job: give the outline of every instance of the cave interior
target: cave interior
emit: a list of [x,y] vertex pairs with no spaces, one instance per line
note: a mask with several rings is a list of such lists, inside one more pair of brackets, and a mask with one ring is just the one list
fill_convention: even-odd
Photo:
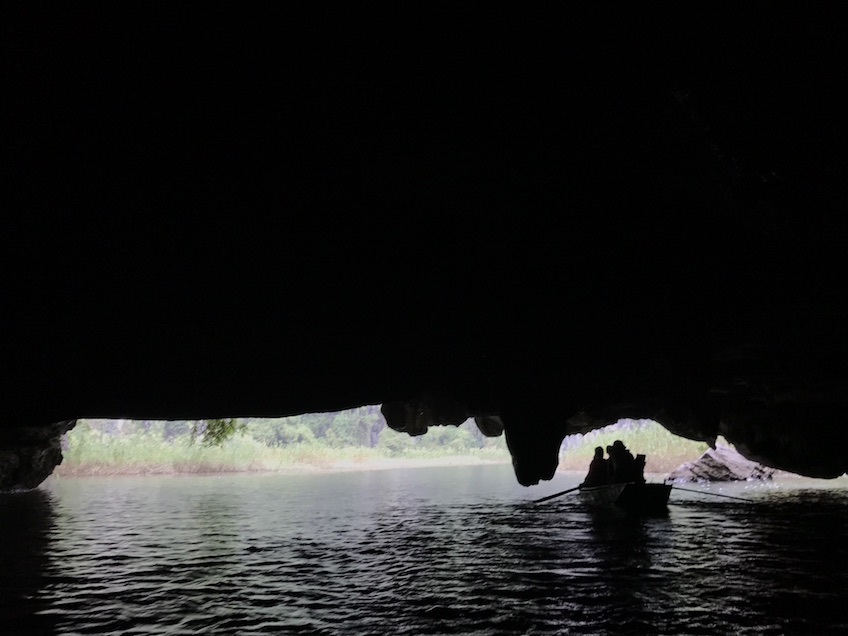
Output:
[[505,434],[518,481],[528,486],[553,477],[562,436],[591,430],[625,417],[655,419],[677,435],[712,442],[721,434],[752,461],[805,475],[830,479],[848,472],[848,340],[846,336],[846,117],[844,11],[837,4],[749,3],[734,5],[638,5],[396,9],[367,5],[334,9],[169,7],[5,6],[4,150],[2,400],[0,407],[0,488],[34,487],[62,460],[57,437],[79,417],[170,419],[290,415],[381,403],[390,427],[412,434],[474,418],[486,434]]

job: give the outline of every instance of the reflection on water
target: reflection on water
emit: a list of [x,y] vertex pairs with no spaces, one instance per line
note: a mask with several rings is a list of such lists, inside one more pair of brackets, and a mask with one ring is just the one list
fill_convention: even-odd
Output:
[[848,627],[842,611],[848,555],[843,539],[848,520],[848,493],[843,482],[796,481],[766,486],[726,486],[720,492],[752,498],[753,504],[675,490],[667,518],[635,519],[613,513],[592,513],[568,495],[534,507],[525,502],[576,484],[567,478],[534,490],[517,487],[508,465],[324,475],[82,479],[55,480],[46,491],[0,499],[0,634],[588,634],[843,633]]
[[50,567],[48,554],[53,518],[52,496],[46,492],[39,490],[31,492],[0,496],[0,634],[11,635],[38,633],[49,634],[54,633],[55,617],[45,613],[50,603],[40,595],[47,584]]

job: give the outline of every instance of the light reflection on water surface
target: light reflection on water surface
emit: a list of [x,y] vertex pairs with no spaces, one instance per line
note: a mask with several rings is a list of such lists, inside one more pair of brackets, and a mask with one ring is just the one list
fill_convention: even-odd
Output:
[[636,519],[589,511],[570,495],[530,508],[522,503],[576,485],[578,477],[558,477],[553,484],[527,490],[516,485],[509,466],[479,466],[314,475],[57,479],[40,492],[0,498],[0,634],[588,634],[845,633],[848,621],[839,615],[846,600],[848,495],[844,482],[789,481],[764,486],[734,485],[713,491],[750,498],[753,504],[674,490],[667,518]]

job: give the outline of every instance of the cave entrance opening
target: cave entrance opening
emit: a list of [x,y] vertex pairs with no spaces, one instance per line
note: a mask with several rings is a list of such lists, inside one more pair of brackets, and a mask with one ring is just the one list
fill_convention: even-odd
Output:
[[[219,420],[172,420],[82,419],[62,439],[64,460],[54,473],[61,476],[98,475],[258,472],[391,467],[395,466],[436,464],[449,458],[453,461],[507,463],[511,460],[503,437],[485,437],[471,418],[458,426],[433,426],[426,435],[412,436],[388,428],[378,404],[334,412],[311,413],[279,418],[231,418]],[[226,431],[221,440],[209,435],[210,430]]]
[[659,423],[653,420],[624,418],[604,427],[587,432],[568,435],[564,438],[560,450],[560,470],[586,471],[592,459],[595,448],[599,446],[604,449],[615,441],[620,439],[633,453],[646,455],[646,473],[664,476],[686,462],[694,461],[710,448],[706,442],[693,441],[671,433]]

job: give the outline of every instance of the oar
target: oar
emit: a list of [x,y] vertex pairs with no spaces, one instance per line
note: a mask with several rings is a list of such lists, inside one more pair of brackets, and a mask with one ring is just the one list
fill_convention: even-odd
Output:
[[546,501],[580,489],[580,486],[578,486],[561,492],[541,498],[537,500],[530,502],[536,504]]
[[697,490],[691,489],[682,488],[677,486],[672,486],[673,489],[678,490],[694,493],[727,498],[748,502],[753,502],[753,500],[745,498],[738,497],[720,494]]

